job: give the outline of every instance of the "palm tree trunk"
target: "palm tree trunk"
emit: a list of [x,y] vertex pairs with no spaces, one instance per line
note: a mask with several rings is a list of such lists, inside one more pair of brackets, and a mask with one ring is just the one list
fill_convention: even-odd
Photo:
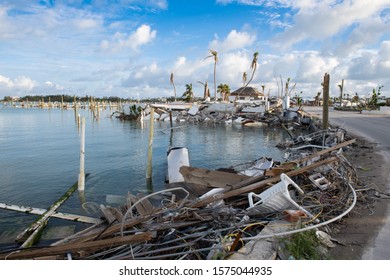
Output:
[[216,77],[216,61],[214,64],[214,83],[215,97],[215,101],[217,101],[217,92]]

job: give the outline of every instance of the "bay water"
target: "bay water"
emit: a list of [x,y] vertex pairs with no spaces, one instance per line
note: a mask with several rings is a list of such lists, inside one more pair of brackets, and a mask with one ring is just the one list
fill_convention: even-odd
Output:
[[[80,197],[77,191],[60,207],[59,212],[98,217],[99,204],[117,206],[124,202],[128,192],[135,193],[148,193],[164,189],[167,169],[167,151],[170,145],[188,148],[191,166],[210,169],[224,168],[255,160],[264,156],[282,161],[282,152],[274,146],[289,136],[280,128],[219,124],[215,125],[180,123],[175,123],[172,134],[169,122],[156,121],[154,125],[153,154],[153,170],[152,187],[146,183],[147,154],[149,134],[149,121],[138,122],[134,121],[122,121],[112,116],[113,110],[101,110],[98,118],[88,109],[75,110],[0,107],[0,202],[30,207],[47,208],[66,192],[77,181],[79,171],[80,131],[77,121],[78,115],[86,118],[85,159],[85,172],[90,174],[85,183],[84,197]],[[0,244],[10,244],[17,235],[38,217],[34,215],[0,209]],[[51,218],[48,227],[72,226],[74,230],[79,230],[87,225]]]

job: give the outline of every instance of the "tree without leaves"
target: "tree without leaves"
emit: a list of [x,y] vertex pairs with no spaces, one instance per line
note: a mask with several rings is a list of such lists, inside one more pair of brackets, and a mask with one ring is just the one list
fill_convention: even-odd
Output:
[[257,69],[257,62],[259,53],[257,52],[256,51],[253,55],[253,57],[250,69],[252,70],[251,78],[250,78],[245,87],[247,87],[253,79],[254,77],[254,75]]
[[174,99],[176,102],[176,89],[174,81],[174,76],[173,71],[170,76],[170,82],[173,86],[174,90]]
[[206,98],[210,97],[210,92],[209,90],[207,80],[205,83],[198,81],[198,83],[202,84],[204,87],[204,99],[208,99]]
[[217,99],[217,93],[216,76],[216,65],[218,62],[218,55],[217,51],[212,50],[208,50],[210,51],[210,55],[205,58],[206,59],[210,57],[212,57],[214,60],[214,88],[215,98],[215,102]]
[[248,86],[253,79],[254,77],[254,75],[257,69],[258,52],[254,52],[252,62],[250,68],[252,71],[251,77],[248,82],[246,82],[247,78],[247,76],[246,72],[243,73],[243,77],[242,78],[244,86],[238,94],[236,98],[237,99],[241,93],[241,92],[245,90],[246,86],[247,88]]

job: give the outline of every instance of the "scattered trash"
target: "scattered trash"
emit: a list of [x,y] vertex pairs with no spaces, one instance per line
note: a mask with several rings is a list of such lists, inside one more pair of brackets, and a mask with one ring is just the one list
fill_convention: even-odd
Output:
[[[94,218],[96,223],[90,227],[56,241],[47,248],[31,247],[0,252],[0,259],[113,259],[130,260],[215,259],[238,258],[251,252],[260,239],[288,236],[287,249],[299,249],[294,242],[295,238],[315,238],[328,248],[335,247],[331,237],[319,228],[340,220],[355,208],[357,199],[369,191],[376,191],[378,198],[387,198],[388,194],[380,193],[374,188],[365,187],[355,191],[358,181],[355,169],[343,155],[343,149],[354,143],[356,139],[346,140],[346,131],[340,128],[317,131],[315,121],[299,108],[285,108],[282,112],[279,106],[267,108],[263,104],[219,103],[211,104],[198,104],[152,105],[156,110],[155,120],[197,123],[221,123],[253,126],[274,125],[283,127],[292,138],[277,146],[286,151],[285,162],[278,162],[271,158],[263,157],[253,161],[218,170],[211,170],[189,166],[188,148],[176,147],[168,149],[167,188],[158,192],[129,194],[125,198],[111,195],[107,195],[107,201],[123,201],[115,207],[103,205],[82,205],[99,216]],[[128,119],[136,120],[147,119],[148,106],[130,106]],[[299,259],[307,256],[305,251],[294,254],[283,253],[286,259]],[[297,136],[293,135],[297,127],[304,127],[313,131]],[[284,226],[274,231],[266,228],[281,222]],[[121,118],[126,119],[126,114],[122,113]],[[314,249],[311,256],[317,256]],[[314,240],[309,245],[318,242]]]
[[[182,181],[167,184],[167,189],[149,194],[128,194],[125,204],[115,207],[101,205],[97,208],[103,221],[84,230],[57,241],[51,245],[49,250],[35,247],[22,250],[14,250],[0,253],[0,259],[38,259],[42,258],[81,259],[216,259],[223,259],[235,254],[249,254],[252,249],[240,250],[244,246],[255,246],[249,241],[278,236],[287,236],[297,231],[304,231],[319,227],[338,220],[352,210],[356,202],[351,195],[351,183],[356,180],[354,170],[338,150],[353,143],[353,139],[313,153],[307,153],[302,157],[282,163],[265,158],[223,170],[210,170],[192,167],[186,165],[176,166],[182,176]],[[284,221],[297,230],[287,229],[281,232],[261,235],[262,230],[271,222]],[[322,186],[327,182],[327,187],[318,187],[312,180]]]

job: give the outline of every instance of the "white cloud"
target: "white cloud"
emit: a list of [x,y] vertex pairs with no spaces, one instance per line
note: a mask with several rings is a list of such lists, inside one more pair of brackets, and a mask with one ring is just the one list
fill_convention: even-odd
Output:
[[7,89],[14,90],[24,90],[28,91],[34,88],[37,84],[37,82],[32,80],[31,78],[23,76],[18,77],[12,80],[11,78],[0,75],[0,86]]
[[293,17],[294,24],[283,32],[274,37],[274,41],[278,46],[288,47],[298,43],[306,39],[317,40],[322,40],[331,37],[348,28],[354,29],[354,24],[358,24],[366,19],[379,16],[381,11],[389,6],[390,2],[389,0],[366,1],[362,0],[352,0],[346,1],[329,0],[325,1],[285,1],[292,9],[299,9]]
[[159,8],[164,10],[168,8],[168,2],[165,0],[151,0],[152,3]]
[[252,45],[256,39],[256,36],[244,31],[245,32],[238,32],[235,30],[231,30],[233,31],[230,31],[227,37],[222,41],[221,41],[217,38],[212,41],[209,45],[209,49],[217,50],[217,52],[226,52],[226,51],[238,49],[246,47]]
[[7,8],[5,7],[0,6],[0,39],[6,39],[10,37],[13,37],[14,29],[13,25],[11,24],[7,14]]
[[152,41],[156,36],[157,31],[156,30],[152,30],[150,26],[145,24],[141,26],[140,26],[135,32],[130,35],[126,43],[126,45],[132,47],[130,48],[135,49],[142,45],[144,45]]
[[383,32],[388,27],[384,21],[380,18],[368,18],[360,23],[351,33],[347,39],[342,41],[336,49],[335,52],[341,57],[343,56],[354,55],[357,50],[366,46],[370,46],[377,43],[383,34]]
[[[236,52],[232,52],[225,54],[221,58],[220,62],[217,69],[217,85],[221,84],[221,83],[225,84],[229,84],[232,90],[242,86],[242,77],[244,72],[246,72],[249,78],[251,74],[250,67],[252,59],[247,52],[237,51]],[[258,82],[257,78],[256,80],[257,75],[253,78],[252,84],[253,84]],[[210,83],[212,77],[210,74]],[[258,75],[259,68],[257,72]]]
[[81,29],[87,29],[94,28],[100,25],[100,22],[94,19],[88,18],[86,19],[76,19],[75,22],[76,27],[77,27]]
[[135,51],[141,46],[149,43],[153,41],[156,37],[157,31],[152,29],[149,25],[144,24],[139,27],[132,33],[129,35],[122,33],[117,32],[114,35],[111,42],[107,40],[103,40],[101,43],[101,48],[104,50],[109,50],[116,51],[123,48],[129,48]]
[[351,60],[348,75],[353,79],[366,81],[371,80],[383,81],[388,79],[390,76],[390,41],[384,41],[381,45],[379,50],[377,51],[368,50],[359,52],[361,53]]

